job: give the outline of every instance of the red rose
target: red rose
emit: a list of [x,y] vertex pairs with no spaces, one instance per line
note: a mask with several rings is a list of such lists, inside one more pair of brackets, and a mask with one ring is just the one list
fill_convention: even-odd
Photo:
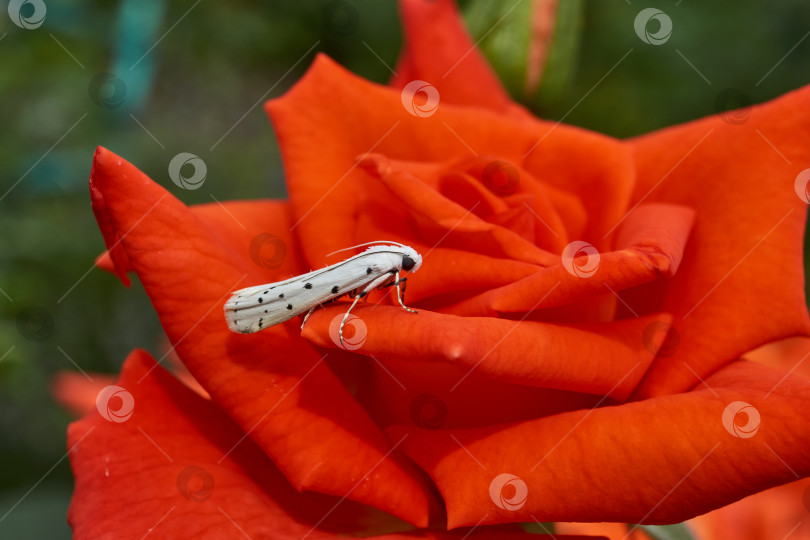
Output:
[[[810,87],[754,108],[742,125],[711,117],[627,141],[537,119],[510,101],[466,35],[451,1],[403,1],[407,45],[392,88],[371,84],[320,56],[295,88],[266,105],[281,143],[290,201],[258,200],[186,207],[130,164],[102,147],[96,153],[90,181],[93,207],[109,251],[100,263],[127,281],[126,272],[137,272],[178,355],[210,396],[210,401],[182,386],[142,351],[132,353],[115,388],[100,393],[97,410],[68,429],[76,485],[69,519],[77,536],[141,536],[153,528],[164,536],[212,535],[327,538],[333,533],[391,530],[402,525],[369,506],[432,530],[470,526],[487,538],[508,537],[520,528],[495,524],[540,521],[678,522],[810,473],[809,384],[795,374],[738,358],[759,345],[810,331],[803,295],[802,242],[807,204],[794,191],[794,181],[810,163]],[[406,243],[424,255],[423,266],[408,281],[408,302],[419,314],[406,313],[381,294],[355,310],[358,349],[342,350],[329,326],[348,309],[344,301],[314,312],[302,333],[297,319],[252,335],[233,335],[225,323],[222,306],[234,289],[280,280],[333,262],[326,253],[381,238]],[[468,531],[455,531],[427,537],[460,539]]]

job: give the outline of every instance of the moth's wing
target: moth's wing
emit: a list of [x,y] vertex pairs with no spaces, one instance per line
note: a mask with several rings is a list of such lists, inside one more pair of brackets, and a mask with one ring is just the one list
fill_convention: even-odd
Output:
[[372,281],[384,273],[385,264],[371,254],[361,254],[340,263],[284,281],[246,288],[235,292],[225,304],[225,312],[227,324],[232,331],[240,333],[253,333],[288,320],[307,311],[316,306],[343,295]]
[[390,255],[364,252],[333,267],[333,272],[328,278],[335,280],[328,292],[332,299],[365,287],[380,277],[389,273],[390,269]]
[[285,298],[279,297],[281,288],[276,284],[272,283],[244,289],[235,292],[225,304],[225,318],[230,329],[235,332],[242,333],[252,333],[285,321],[294,316],[283,302]]

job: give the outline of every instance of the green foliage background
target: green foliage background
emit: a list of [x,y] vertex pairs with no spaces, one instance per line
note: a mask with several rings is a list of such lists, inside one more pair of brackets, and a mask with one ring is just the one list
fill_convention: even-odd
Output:
[[[56,372],[76,369],[67,356],[86,372],[116,373],[129,350],[139,346],[162,355],[162,332],[147,298],[137,281],[128,291],[114,277],[90,268],[104,246],[90,209],[87,183],[94,147],[102,145],[125,157],[188,204],[240,198],[285,197],[283,175],[273,132],[260,105],[267,98],[281,94],[303,73],[316,51],[322,51],[364,77],[384,84],[391,74],[383,62],[394,67],[402,39],[396,5],[393,1],[347,0],[338,5],[327,0],[246,2],[132,0],[83,2],[47,1],[47,18],[41,27],[28,31],[13,25],[4,8],[0,13],[0,239],[0,395],[0,537],[69,537],[65,517],[72,487],[64,431],[71,417],[50,398],[49,383]],[[715,98],[726,88],[738,88],[757,104],[810,82],[810,4],[803,0],[694,2],[688,1],[590,0],[561,30],[573,46],[559,54],[554,86],[526,100],[540,115],[624,138],[716,112]],[[172,184],[167,173],[168,162],[178,152],[191,152],[203,158],[209,170],[203,189],[184,192]],[[636,14],[648,5],[665,11],[673,20],[673,36],[664,46],[650,46],[638,39],[632,27]],[[95,75],[111,72],[125,81],[127,95],[120,107],[102,108],[91,99],[89,88]],[[461,1],[479,38],[495,23],[480,20],[480,1]],[[496,27],[481,43],[492,54],[509,37]],[[506,29],[520,22],[521,7],[498,24]],[[31,321],[19,315],[34,305],[46,314]],[[634,52],[597,84],[618,60],[631,48]],[[26,339],[31,330],[42,332],[42,341]],[[508,57],[496,61],[508,76]],[[733,189],[735,179],[719,179]],[[287,73],[317,41],[315,48]]]

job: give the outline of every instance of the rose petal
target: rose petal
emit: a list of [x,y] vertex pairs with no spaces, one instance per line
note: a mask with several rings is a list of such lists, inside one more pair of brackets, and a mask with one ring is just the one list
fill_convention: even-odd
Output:
[[[733,538],[737,540],[784,540],[790,538],[810,538],[810,523],[806,518],[810,501],[810,481],[803,479],[755,494],[732,504],[690,520],[689,524],[696,532],[699,538],[712,539]],[[809,502],[804,502],[805,496]]]
[[615,400],[596,395],[509,383],[493,379],[478,370],[473,371],[447,363],[434,363],[428,366],[411,360],[352,355],[358,359],[359,368],[370,373],[369,380],[358,388],[357,397],[371,413],[378,425],[385,426],[404,424],[431,429],[451,429],[477,427],[523,421],[570,411],[590,408],[598,404],[616,404]]
[[[555,531],[567,534],[599,534],[604,535],[610,540],[657,540],[657,539],[647,535],[639,528],[632,529],[627,524],[619,523],[591,523],[569,522],[558,522],[554,524],[555,526]],[[701,537],[702,540],[713,540],[712,537]]]
[[745,359],[760,363],[810,380],[810,339],[806,338],[796,337],[768,344],[749,352],[744,355]]
[[729,124],[714,116],[633,139],[639,180],[633,195],[634,201],[663,201],[690,206],[698,212],[695,229],[684,257],[684,269],[671,281],[653,292],[668,299],[664,309],[676,315],[683,339],[678,354],[654,364],[639,393],[640,397],[682,391],[723,364],[758,345],[795,335],[810,335],[810,324],[804,297],[803,242],[807,205],[796,195],[794,183],[800,171],[810,166],[807,144],[810,139],[810,86],[753,108],[745,124]]
[[[606,395],[622,401],[633,390],[653,359],[655,350],[644,344],[644,329],[657,320],[667,324],[670,318],[664,314],[598,325],[565,325],[528,321],[512,321],[501,319],[451,316],[424,311],[412,315],[397,307],[382,307],[357,306],[351,313],[360,320],[352,324],[357,332],[363,332],[350,340],[349,346],[354,352],[382,359],[409,360],[413,362],[447,362],[461,369],[456,385],[460,385],[471,371],[475,370],[491,379],[519,384]],[[302,333],[303,337],[322,347],[341,347],[337,327],[347,308],[346,302],[314,312]]]
[[71,412],[78,416],[86,414],[96,408],[96,397],[103,388],[113,383],[115,378],[109,375],[94,373],[92,378],[74,371],[60,371],[52,378],[50,383],[51,393],[56,401]]
[[[95,266],[114,275],[118,275],[116,266],[111,256],[109,251],[106,250],[98,256],[95,261]],[[128,266],[122,266],[121,271],[122,277],[118,276],[122,281],[125,286],[130,286],[130,281],[128,276],[126,276],[126,272],[132,271]]]
[[[91,203],[93,211],[107,247],[105,253],[98,257],[96,262],[101,268],[114,273],[125,286],[129,287],[131,283],[127,273],[133,269],[122,244],[122,239],[115,227],[109,209],[102,193],[98,191],[93,181],[93,173],[92,169],[89,187],[91,196]],[[117,160],[116,166],[125,167],[123,160]]]
[[[164,329],[193,375],[218,404],[252,437],[297,488],[342,495],[349,493],[349,498],[377,506],[420,526],[427,522],[429,496],[412,467],[401,459],[363,410],[321,360],[323,356],[298,337],[297,320],[248,336],[232,334],[226,327],[222,307],[227,295],[236,288],[275,281],[285,274],[302,273],[306,268],[300,263],[289,230],[289,215],[286,203],[275,201],[239,202],[222,207],[215,203],[190,210],[134,167],[105,149],[98,149],[91,179],[95,196],[102,199],[108,226],[104,229],[108,250],[117,239],[122,239],[114,249],[123,249],[155,306]],[[262,263],[279,268],[263,268],[251,259],[251,244],[259,234],[273,234],[287,254]],[[367,482],[355,487],[357,477],[373,469],[375,473]]]
[[[131,417],[111,416],[115,421],[107,420],[94,410],[68,428],[68,443],[76,484],[68,518],[76,538],[117,537],[141,537],[151,532],[160,537],[241,537],[280,539],[297,538],[328,539],[345,538],[347,534],[405,530],[409,528],[405,523],[371,508],[336,497],[295,491],[256,444],[213,403],[197,395],[176,380],[143,351],[136,350],[128,357],[116,385],[132,397]],[[372,536],[383,539],[460,539],[465,531],[450,533],[407,533]],[[507,525],[488,531],[491,538],[518,538]],[[108,402],[113,411],[120,410],[121,403]],[[102,411],[107,410],[102,400]]]
[[[568,263],[575,265],[567,268],[562,257],[558,258],[559,263],[513,283],[470,297],[447,309],[448,312],[469,316],[494,315],[498,313],[527,312],[539,307],[544,308],[560,306],[602,294],[612,294],[627,288],[652,281],[659,277],[672,277],[678,269],[683,256],[683,251],[693,223],[694,213],[689,207],[657,203],[641,205],[625,221],[617,234],[617,250],[596,255],[580,250],[569,255]],[[587,265],[578,274],[579,261]]]
[[[466,430],[430,431],[404,427],[387,430],[395,441],[408,433],[404,450],[434,479],[446,502],[449,528],[470,524],[536,520],[545,521],[608,521],[663,524],[682,521],[756,492],[810,474],[810,433],[806,429],[810,404],[810,383],[762,366],[742,361],[731,364],[706,380],[706,386],[695,391],[611,407],[566,413],[517,424]],[[528,490],[524,506],[514,500],[516,487],[500,492],[503,498],[519,507],[512,510],[499,508],[498,487],[494,501],[490,496],[490,485],[500,474],[516,475]],[[736,413],[740,401],[751,405],[761,414],[756,430],[742,425],[754,417]],[[747,439],[732,434],[741,428]]]
[[435,296],[446,296],[455,293],[464,293],[456,296],[467,297],[471,291],[481,291],[499,287],[523,278],[539,270],[537,266],[512,260],[501,259],[455,249],[446,249],[439,247],[432,250],[428,247],[411,241],[412,246],[423,255],[423,264],[418,273],[407,281],[407,297],[413,301],[417,301]]
[[437,88],[442,102],[483,107],[502,112],[519,109],[513,103],[500,81],[472,40],[465,26],[454,0],[427,1],[423,0],[400,0],[400,8],[404,32],[404,49],[396,67],[396,73],[390,84],[401,89],[413,80],[424,80]]

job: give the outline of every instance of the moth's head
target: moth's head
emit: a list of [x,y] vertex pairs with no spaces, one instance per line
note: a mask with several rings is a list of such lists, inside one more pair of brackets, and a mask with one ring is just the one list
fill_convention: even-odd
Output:
[[403,254],[401,266],[403,270],[413,273],[419,269],[422,263],[422,257],[412,248],[404,245],[402,250]]

